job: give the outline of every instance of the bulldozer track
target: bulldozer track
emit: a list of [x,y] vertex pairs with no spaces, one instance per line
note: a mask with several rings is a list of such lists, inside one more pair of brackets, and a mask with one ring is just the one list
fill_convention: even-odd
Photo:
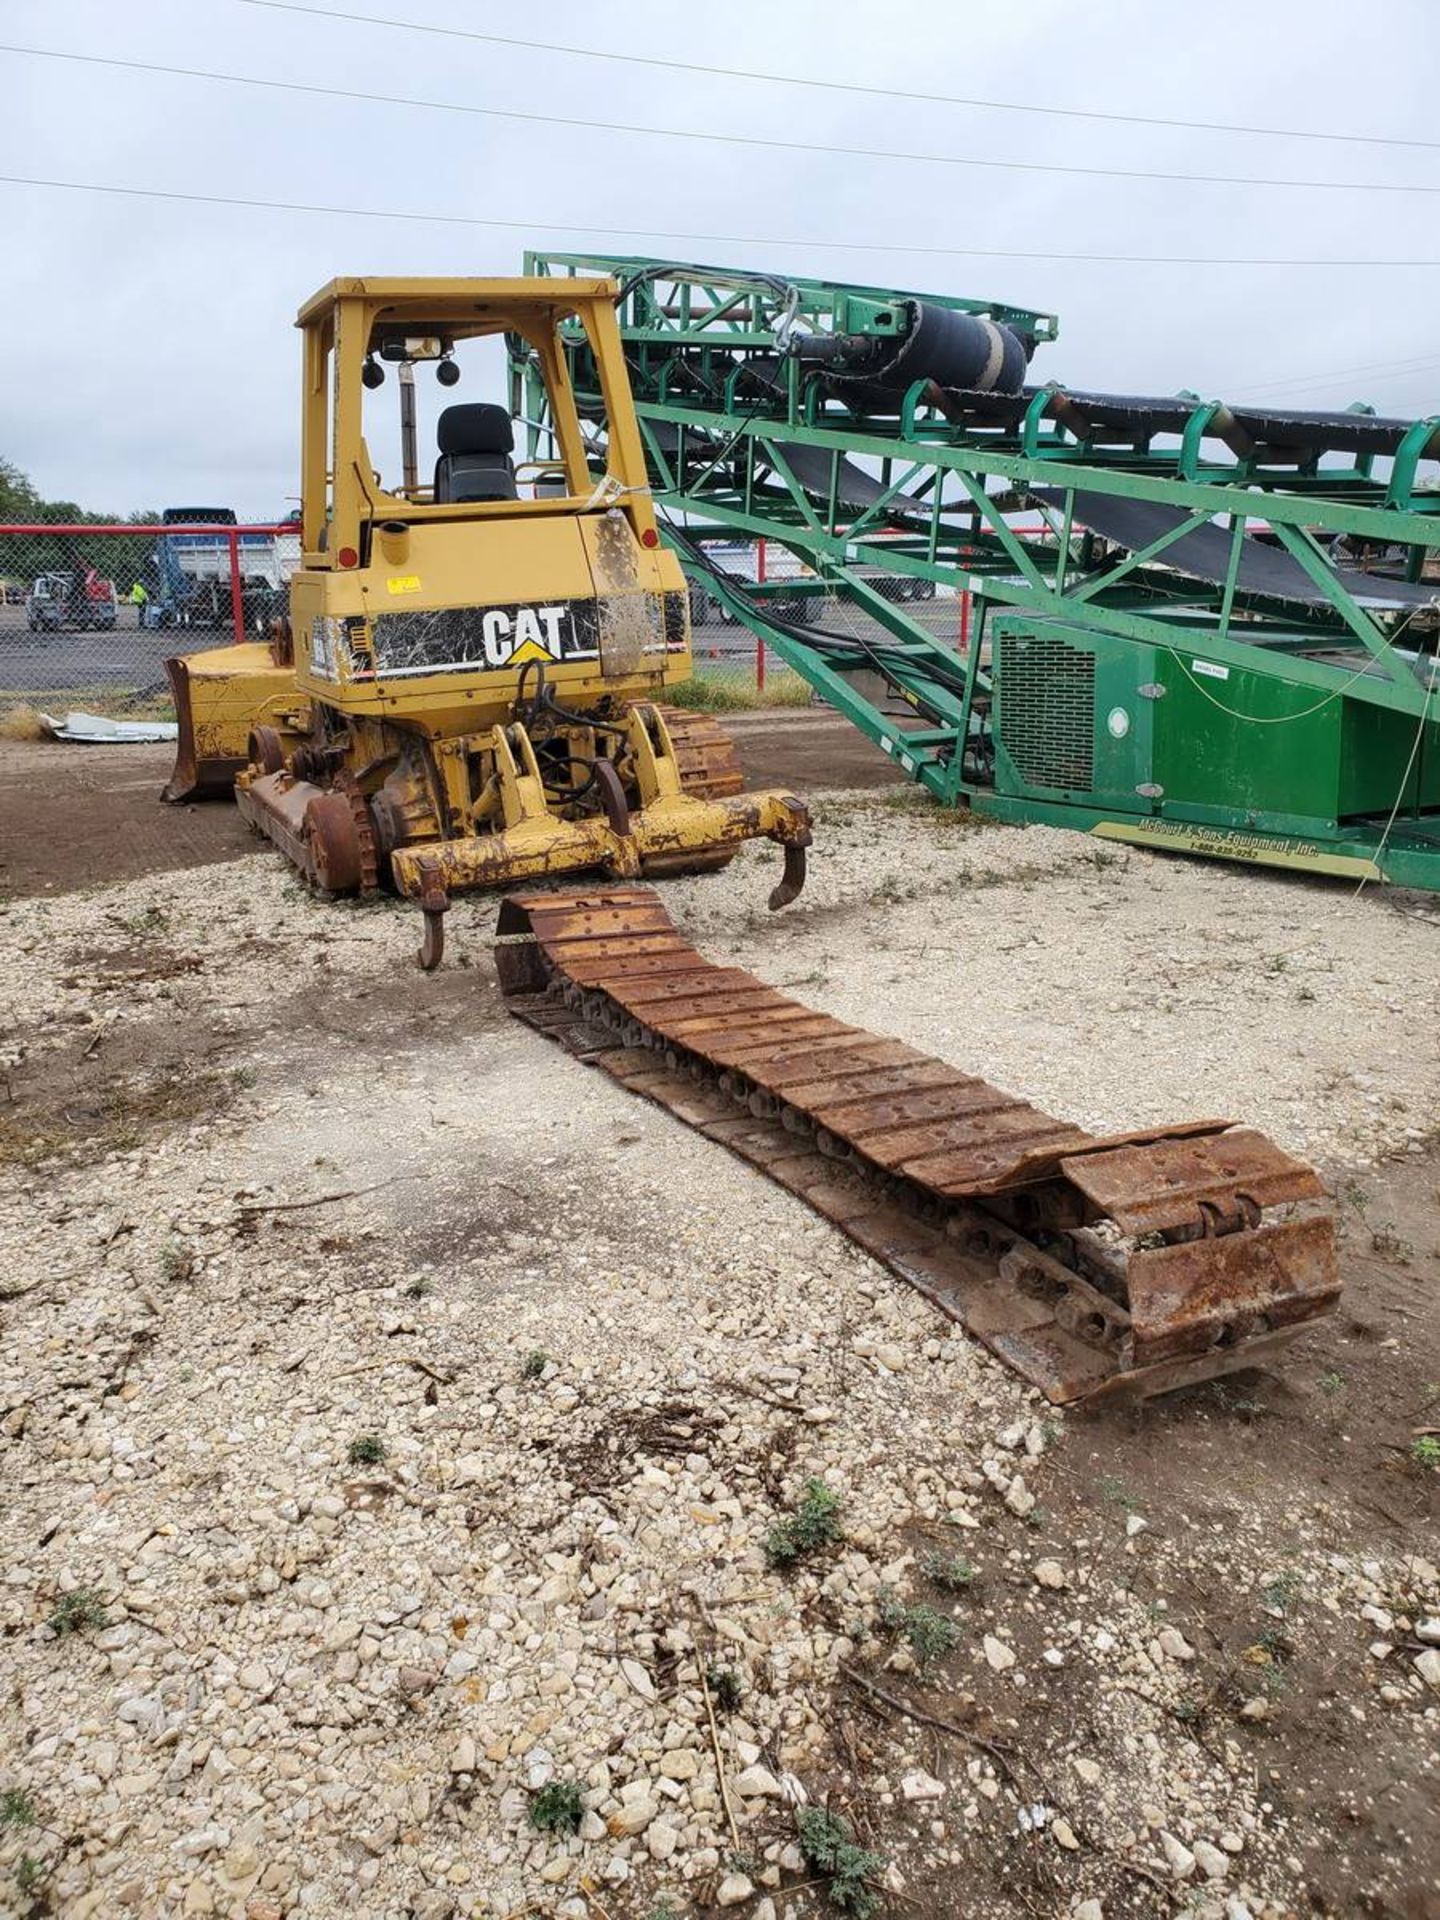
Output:
[[1339,1299],[1334,1230],[1317,1173],[1257,1132],[1214,1119],[1100,1139],[931,1056],[808,1009],[741,970],[711,965],[675,929],[654,891],[618,885],[579,893],[518,893],[502,901],[496,952],[501,987],[515,1015],[792,1190],[1059,1404],[1152,1395],[1264,1361]]
[[659,704],[658,709],[670,734],[677,769],[685,792],[701,799],[721,798],[740,793],[745,785],[733,739],[718,722],[704,713]]

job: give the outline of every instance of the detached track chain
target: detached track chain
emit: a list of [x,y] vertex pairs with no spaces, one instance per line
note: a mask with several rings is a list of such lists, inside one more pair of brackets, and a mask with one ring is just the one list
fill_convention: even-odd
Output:
[[1213,1120],[1100,1140],[919,1051],[813,1012],[738,969],[715,968],[679,935],[652,890],[622,885],[585,892],[509,895],[500,908],[496,965],[507,1002],[516,1016],[746,1160],[803,1199],[1058,1403],[1158,1393],[1267,1360],[1307,1322],[1333,1309],[1339,1296],[1332,1217],[1303,1207],[1324,1194],[1316,1173],[1256,1132]]

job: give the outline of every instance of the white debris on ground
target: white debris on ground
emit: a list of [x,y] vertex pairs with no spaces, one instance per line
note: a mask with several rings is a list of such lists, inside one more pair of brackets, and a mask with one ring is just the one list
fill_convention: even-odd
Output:
[[[517,1915],[690,1916],[710,1903],[764,1920],[822,1912],[824,1891],[797,1845],[796,1806],[870,1804],[887,1825],[876,1889],[931,1891],[972,1842],[1028,1849],[1062,1913],[1095,1919],[1113,1886],[1153,1878],[1205,1920],[1289,1913],[1297,1895],[1291,1817],[1268,1802],[1246,1733],[1273,1709],[1262,1655],[1241,1715],[1192,1731],[1211,1653],[1131,1591],[1139,1554],[1156,1592],[1196,1548],[1117,1510],[1104,1551],[1034,1525],[1068,1423],[796,1200],[505,1017],[485,950],[494,905],[461,902],[450,915],[451,967],[430,981],[410,970],[417,920],[399,906],[325,907],[268,856],[0,910],[0,1067],[19,1076],[121,1062],[85,1142],[0,1132],[11,1162],[0,1204],[0,1427],[7,1453],[0,1616],[10,1663],[0,1768],[0,1905],[31,1884],[64,1916]],[[1058,831],[974,832],[872,800],[827,809],[803,906],[771,919],[760,906],[773,853],[750,851],[724,876],[663,889],[688,933],[828,1011],[912,1041],[1098,1129],[1224,1110],[1338,1166],[1406,1146],[1433,1125],[1440,1068],[1413,1044],[1413,1010],[1433,988],[1434,932],[1369,899],[1104,849]],[[1440,1608],[1436,1569],[1418,1555],[1350,1562],[1316,1523],[1293,1568],[1386,1656],[1371,1706],[1434,1731],[1435,1653],[1402,1651]],[[775,1567],[765,1541],[815,1480],[840,1498],[838,1542]],[[925,1699],[963,1732],[950,1746],[885,1704],[925,1675],[921,1601],[950,1621],[954,1645]],[[1238,1533],[1202,1549],[1266,1605],[1265,1539]],[[1038,1756],[1023,1729],[1084,1677],[1084,1727]],[[866,1684],[882,1689],[866,1739],[889,1743],[864,1775],[845,1729]],[[157,1107],[146,1052],[171,1061],[188,1034],[197,1053]],[[535,1826],[574,1786],[576,1832]]]

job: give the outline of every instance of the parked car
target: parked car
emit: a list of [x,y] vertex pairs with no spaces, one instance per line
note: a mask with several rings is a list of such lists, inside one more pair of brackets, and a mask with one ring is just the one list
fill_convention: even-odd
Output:
[[38,575],[26,601],[28,627],[31,632],[56,632],[67,628],[85,631],[113,631],[117,623],[117,596],[113,581],[103,578],[91,567],[75,572],[55,572]]

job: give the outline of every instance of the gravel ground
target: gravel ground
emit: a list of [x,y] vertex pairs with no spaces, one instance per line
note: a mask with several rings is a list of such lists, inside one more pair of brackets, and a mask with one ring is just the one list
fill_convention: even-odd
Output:
[[[795,1200],[506,1018],[486,951],[494,906],[461,902],[450,915],[451,963],[429,980],[410,969],[417,921],[398,906],[323,906],[267,854],[0,909],[0,1145],[10,1176],[0,1194],[6,1690],[0,1766],[0,1910],[21,1914],[495,1916],[821,1915],[828,1873],[797,1847],[797,1809],[829,1804],[876,1855],[851,1913],[1100,1918],[1433,1912],[1440,1588],[1428,1492],[1403,1478],[1421,1521],[1357,1532],[1319,1483],[1204,1520],[1182,1491],[1081,1469],[1096,1426],[1059,1417]],[[663,886],[674,917],[703,945],[836,1014],[903,1037],[1098,1130],[1223,1111],[1317,1158],[1341,1187],[1395,1154],[1429,1166],[1440,1064],[1414,1037],[1436,973],[1433,907],[1095,846],[1050,829],[978,829],[916,809],[908,796],[826,798],[809,891],[784,917],[762,910],[772,855],[748,850],[724,876]],[[1405,1783],[1382,1816],[1363,1909],[1327,1871],[1332,1819],[1274,1785],[1307,1736],[1292,1695],[1303,1652],[1323,1669],[1338,1726]],[[800,1506],[831,1539],[777,1567],[766,1540]],[[578,1832],[538,1831],[533,1817],[575,1787]],[[1361,1824],[1378,1820],[1370,1780],[1337,1781]],[[841,1502],[818,1520],[812,1479]]]

